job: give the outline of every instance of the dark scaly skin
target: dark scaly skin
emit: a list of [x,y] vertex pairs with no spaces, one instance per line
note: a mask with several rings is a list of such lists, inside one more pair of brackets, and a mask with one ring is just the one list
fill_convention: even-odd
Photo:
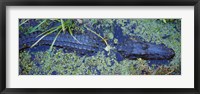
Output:
[[[70,34],[66,32],[67,33],[60,33],[56,40],[55,44],[54,42],[54,47],[63,48],[64,48],[70,51],[75,51],[80,54],[85,55],[89,55],[89,56],[94,54],[98,52],[99,51],[103,50],[103,46],[105,46],[105,44],[100,41],[99,41],[98,37],[94,36],[86,36],[83,34],[77,34],[73,36],[78,40],[75,40]],[[38,37],[37,36],[42,33],[40,32],[34,32],[34,33],[27,35],[23,36],[20,36],[19,49],[21,50],[25,50],[30,47],[42,36]],[[56,32],[51,34],[50,34],[45,37],[36,45],[33,47],[37,48],[37,47],[45,45],[50,47],[52,43],[58,32]]]
[[[123,58],[134,59],[132,60],[140,58],[147,60],[168,60],[172,59],[175,55],[174,51],[170,48],[167,48],[165,45],[161,44],[150,43],[146,42],[138,41],[134,41],[130,39],[127,39],[115,45],[111,43],[111,47],[113,47],[114,48],[110,50],[113,50],[114,54],[119,53]],[[54,47],[63,48],[67,49],[69,51],[77,51],[75,52],[79,55],[87,55],[89,56],[94,55],[99,51],[106,51],[103,49],[107,46],[101,41],[101,39],[93,34],[94,35],[88,34],[74,34],[74,36],[77,40],[74,39],[71,35],[66,32],[67,33],[61,33],[56,40]],[[34,33],[27,35],[20,34],[19,49],[20,51],[29,49],[31,45],[35,43],[40,37],[36,38],[41,32],[34,32]],[[45,45],[48,47],[50,47],[57,33],[58,32],[54,33],[53,33],[43,38],[34,48],[39,49],[38,47]]]

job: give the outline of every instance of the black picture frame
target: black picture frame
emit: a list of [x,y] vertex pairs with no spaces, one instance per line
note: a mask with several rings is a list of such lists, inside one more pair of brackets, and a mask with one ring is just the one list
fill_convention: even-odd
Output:
[[[0,92],[3,94],[27,94],[31,93],[38,94],[57,94],[61,93],[76,94],[80,93],[87,94],[94,94],[92,93],[101,94],[115,94],[113,93],[120,94],[124,93],[127,94],[200,94],[200,58],[198,57],[200,52],[200,32],[200,1],[198,0],[1,0],[0,3],[0,34],[0,87]],[[194,71],[195,75],[194,80],[195,85],[194,88],[138,88],[140,89],[132,88],[134,89],[128,88],[70,88],[64,89],[46,88],[40,89],[42,88],[31,88],[27,89],[23,88],[6,88],[6,35],[6,6],[193,6],[195,7],[194,12],[194,18],[195,24],[194,22],[195,35],[194,40],[195,38],[195,58],[194,56],[195,62],[195,69]]]

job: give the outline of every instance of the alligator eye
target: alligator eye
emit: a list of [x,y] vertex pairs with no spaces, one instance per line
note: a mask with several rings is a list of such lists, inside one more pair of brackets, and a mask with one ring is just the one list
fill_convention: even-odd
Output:
[[143,50],[145,50],[149,48],[150,47],[146,44],[143,44],[142,47]]

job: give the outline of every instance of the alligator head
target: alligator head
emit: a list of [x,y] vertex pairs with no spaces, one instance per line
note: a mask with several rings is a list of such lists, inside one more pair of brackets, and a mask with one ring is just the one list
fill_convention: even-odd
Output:
[[132,59],[136,59],[141,58],[145,60],[168,60],[172,59],[175,55],[175,53],[172,49],[167,47],[163,44],[159,44],[144,42],[128,41],[126,42],[122,45],[117,46],[117,49],[120,54],[125,58]]

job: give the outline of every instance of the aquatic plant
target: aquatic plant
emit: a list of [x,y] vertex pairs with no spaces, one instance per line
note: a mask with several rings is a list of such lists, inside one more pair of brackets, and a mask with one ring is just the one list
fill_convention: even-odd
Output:
[[20,53],[19,56],[19,73],[22,74],[26,75],[30,73],[30,71],[33,67],[33,63],[34,64],[31,60],[30,57],[31,59],[31,55],[27,52],[23,53]]
[[[119,62],[114,58],[109,57],[105,57],[104,52],[99,52],[96,56],[88,57],[80,57],[78,56],[74,53],[64,53],[62,49],[58,50],[53,49],[54,54],[49,54],[48,51],[44,52],[38,52],[34,53],[26,52],[21,52],[20,55],[20,69],[24,71],[19,73],[25,75],[168,75],[179,74],[180,72],[178,67],[180,67],[178,64],[177,69],[174,65],[168,66],[163,66],[161,65],[156,67],[154,66],[150,66],[148,65],[148,61],[140,59],[136,60],[127,60],[127,59],[121,62]],[[35,57],[31,56],[31,54],[35,54]],[[26,63],[29,62],[31,63]]]

